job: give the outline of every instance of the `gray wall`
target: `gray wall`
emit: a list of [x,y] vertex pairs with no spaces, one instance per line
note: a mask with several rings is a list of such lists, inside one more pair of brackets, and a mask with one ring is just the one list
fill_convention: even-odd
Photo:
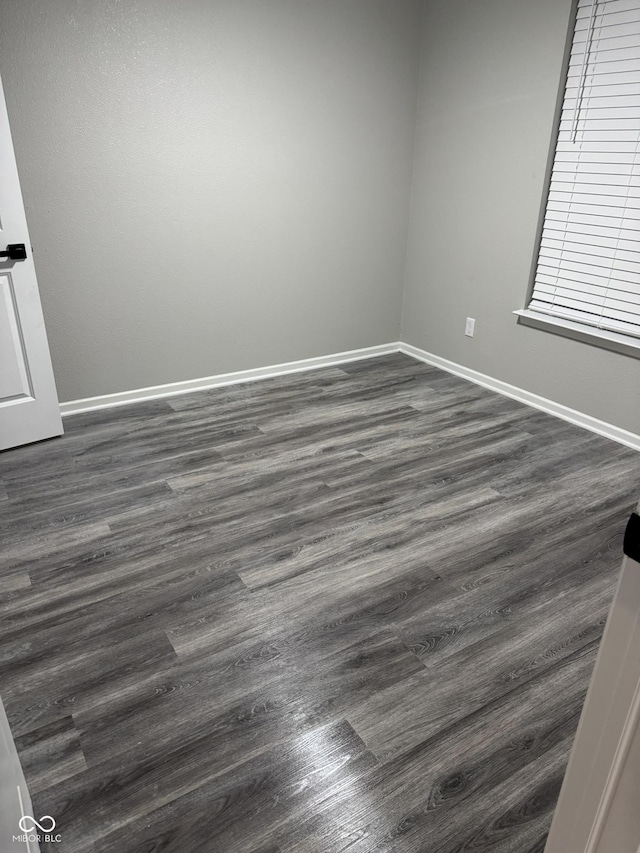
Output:
[[[63,401],[276,363],[402,339],[424,349],[638,433],[640,429],[640,363],[633,359],[516,324],[512,311],[523,306],[533,254],[571,0],[426,0],[421,80],[418,96],[422,5],[416,0],[2,0],[0,7],[0,60],[60,396]],[[477,318],[475,339],[463,337],[465,316]],[[416,100],[418,104],[417,150],[411,182]],[[400,324],[404,265],[406,272],[402,331]]]
[[415,122],[422,4],[417,0],[27,0],[2,0],[0,7],[0,62],[58,386],[62,401],[321,355],[398,339]]
[[[516,324],[512,311],[524,306],[534,250],[566,37],[570,20],[571,0],[427,0],[413,191],[402,336],[405,341],[433,353],[637,433],[640,429],[640,361]],[[477,318],[475,338],[463,336],[466,316]]]

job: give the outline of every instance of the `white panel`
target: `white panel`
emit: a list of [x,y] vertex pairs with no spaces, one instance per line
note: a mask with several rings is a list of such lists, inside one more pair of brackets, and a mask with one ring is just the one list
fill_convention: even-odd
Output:
[[0,280],[0,387],[1,391],[0,406],[4,403],[22,398],[32,397],[31,385],[27,367],[27,363],[22,332],[17,311],[12,279],[10,275],[1,275]]

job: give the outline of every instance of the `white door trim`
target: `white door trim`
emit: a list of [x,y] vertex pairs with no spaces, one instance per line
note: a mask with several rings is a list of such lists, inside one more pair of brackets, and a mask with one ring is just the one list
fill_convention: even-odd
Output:
[[640,719],[640,574],[640,564],[629,557],[624,557],[620,579],[604,632],[547,843],[544,853],[601,853],[599,844],[614,802],[620,781]]
[[596,814],[586,848],[585,853],[595,853],[600,840],[616,794],[625,764],[629,756],[630,748],[640,720],[640,682],[639,680],[634,696],[614,757],[613,761]]

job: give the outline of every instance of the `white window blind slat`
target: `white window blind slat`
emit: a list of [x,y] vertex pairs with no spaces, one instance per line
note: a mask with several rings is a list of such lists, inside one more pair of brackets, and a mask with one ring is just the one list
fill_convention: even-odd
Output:
[[640,175],[631,170],[627,164],[607,164],[606,168],[599,168],[589,163],[566,163],[562,162],[557,164],[553,170],[552,179],[566,182],[607,186],[608,185],[624,185],[627,181],[633,186],[640,186]]
[[[571,292],[573,296],[584,294],[586,301],[591,297],[600,297],[604,298],[605,292],[602,287],[594,284],[586,284],[567,278],[557,279],[552,275],[540,282],[541,292],[552,293],[557,293],[559,297],[565,292]],[[606,297],[627,304],[637,304],[640,299],[640,291],[636,288],[625,290],[610,287]]]
[[640,254],[640,242],[627,239],[618,239],[611,235],[593,234],[588,231],[576,231],[578,227],[589,227],[570,224],[570,230],[563,231],[552,227],[550,222],[544,229],[541,244],[547,242],[561,246],[565,245],[569,247],[574,246],[579,247],[584,251],[590,251],[598,255],[602,249],[614,249],[618,247],[621,252],[625,252],[629,254]]
[[[640,0],[611,0],[606,7],[612,12],[616,12],[621,10],[640,9]],[[580,20],[581,18],[589,15],[589,3],[581,3],[577,11],[577,19]],[[605,10],[601,7],[599,11],[602,13]]]
[[601,270],[617,272],[622,280],[634,282],[640,280],[640,259],[631,260],[627,258],[621,260],[615,249],[602,249],[600,254],[596,255],[578,251],[574,251],[564,246],[560,249],[542,245],[540,252],[541,264],[544,258],[547,263],[555,261],[564,268],[586,273],[593,271],[597,274],[603,274]]
[[559,223],[568,223],[580,225],[592,225],[598,229],[614,229],[632,232],[634,236],[622,235],[627,239],[637,239],[637,233],[640,227],[636,220],[618,215],[608,215],[605,208],[597,213],[593,207],[587,206],[587,211],[583,212],[576,209],[568,209],[568,204],[563,206],[555,202],[548,202],[545,220]]
[[[607,261],[612,259],[615,250],[615,246],[604,246],[584,243],[580,243],[574,240],[566,242],[560,239],[556,239],[552,236],[548,236],[548,232],[543,235],[540,252],[545,251],[545,258],[547,250],[566,251],[572,251],[580,254],[585,257],[585,262],[604,257]],[[636,262],[640,262],[640,252],[636,251],[626,251],[627,261],[635,256]]]
[[[614,226],[621,227],[622,223],[622,217],[619,213],[619,208],[613,204],[609,205],[604,205],[599,199],[597,204],[593,202],[584,201],[577,197],[573,200],[567,201],[554,198],[550,198],[548,203],[549,209],[555,212],[570,214],[580,214],[596,216],[600,216],[611,221]],[[640,210],[627,204],[625,208],[624,223],[640,219]],[[612,216],[615,211],[616,217]]]
[[[594,217],[600,216],[614,227],[621,227],[622,218],[618,215],[616,207],[583,203],[579,201],[566,202],[562,202],[555,200],[549,200],[549,208],[555,213],[563,213],[572,216],[576,214],[590,215]],[[625,214],[624,223],[630,227],[635,223],[636,230],[639,226],[637,221],[640,220],[640,210],[627,206],[625,210]],[[612,212],[616,212],[616,217],[612,216]]]
[[615,294],[608,294],[606,301],[606,305],[611,307],[613,310],[617,310],[621,312],[625,312],[629,310],[629,305],[639,310],[640,306],[640,293],[631,293],[618,296]]
[[[600,264],[609,264],[614,258],[616,251],[615,245],[605,246],[578,242],[575,240],[567,241],[553,237],[549,232],[544,232],[540,246],[540,257],[556,257],[552,252],[572,253],[572,256],[580,256],[585,264],[596,262],[600,259]],[[633,258],[640,264],[640,252],[634,252],[628,251],[625,258],[628,262]]]
[[[595,10],[594,23],[595,28],[601,28],[613,26],[622,26],[636,21],[639,8],[637,3],[632,4],[627,8],[616,8],[610,2],[603,5],[597,5]],[[590,8],[586,8],[584,12],[579,8],[576,19],[576,25],[575,30],[577,34],[584,34],[588,33],[588,26],[590,14]]]
[[[601,2],[595,10],[595,16],[605,16],[635,10],[640,6],[639,0],[605,0],[606,6]],[[589,18],[591,4],[590,0],[584,2],[580,1],[576,15],[576,30],[584,25],[584,21]]]
[[583,168],[591,170],[596,170],[600,173],[605,173],[600,170],[600,166],[607,166],[613,169],[618,169],[624,167],[635,171],[634,152],[618,154],[614,158],[610,152],[601,152],[597,151],[593,152],[581,151],[581,155],[579,160],[575,158],[575,151],[571,151],[557,150],[556,152],[554,168],[565,168],[565,164],[571,163],[575,168]]
[[540,263],[540,275],[544,277],[545,283],[553,283],[556,287],[565,286],[578,291],[583,285],[588,293],[588,286],[598,288],[604,291],[608,289],[615,290],[621,290],[623,286],[628,287],[630,292],[637,290],[637,280],[620,278],[620,275],[607,275],[597,270],[593,270],[587,273],[568,264],[564,266],[559,266],[547,262],[549,259],[543,258]]
[[592,267],[587,271],[580,267],[580,262],[566,261],[561,262],[549,256],[540,257],[539,268],[540,274],[559,281],[565,279],[574,283],[572,286],[579,288],[581,284],[605,288],[619,289],[626,288],[632,291],[638,289],[638,279],[637,275],[628,271],[602,267]]
[[581,112],[576,119],[574,112],[574,106],[564,110],[561,116],[559,128],[561,132],[575,124],[581,132],[587,131],[594,133],[601,131],[605,132],[630,130],[637,131],[639,120],[636,108],[623,110],[618,109],[615,114],[606,115],[603,110],[598,108],[591,110],[588,117],[584,117],[584,109],[591,106],[589,99],[583,99],[579,105]]
[[[609,58],[595,63],[589,61],[588,70],[584,78],[585,84],[594,85],[601,79],[604,84],[615,82],[608,79],[612,75],[621,75],[629,73],[633,75],[638,74],[639,64],[637,56],[625,60]],[[581,75],[584,55],[577,54],[570,63],[568,79],[572,85],[577,85]],[[622,77],[620,82],[626,82]]]
[[[592,44],[597,48],[598,52],[599,62],[604,63],[612,61],[631,59],[637,58],[637,49],[640,44],[640,37],[619,37],[610,39],[593,37]],[[577,64],[578,58],[581,63],[585,50],[586,42],[580,46],[573,44],[570,55],[570,68],[572,68]]]
[[[622,119],[625,122],[633,121],[638,119],[638,107],[640,104],[640,98],[635,104],[615,107],[610,106],[607,99],[601,106],[589,100],[590,119],[588,123],[608,121],[616,123]],[[566,110],[563,119],[572,119],[573,108],[570,110]],[[640,53],[640,46],[638,50]]]
[[551,190],[561,201],[568,195],[587,201],[598,199],[604,204],[617,203],[620,198],[626,198],[635,199],[640,197],[640,185],[635,184],[628,180],[626,185],[618,182],[614,184],[597,183],[590,181],[576,181],[574,185],[566,181],[552,180]]
[[572,227],[580,225],[598,229],[607,234],[619,233],[626,239],[640,239],[640,222],[626,219],[622,229],[620,225],[621,218],[603,216],[590,213],[582,214],[574,211],[570,214],[564,211],[548,209],[545,221],[554,222],[557,227],[571,225]]
[[[585,94],[583,99],[587,99],[589,107],[596,116],[608,110],[632,111],[637,109],[640,104],[640,96],[631,94],[611,94],[602,96],[595,94]],[[640,53],[640,44],[637,49]]]
[[[607,9],[612,13],[640,8],[640,0],[608,0]],[[590,2],[582,2],[581,0],[577,12],[577,26],[581,19],[588,17],[590,10]],[[599,6],[596,10],[596,14],[606,14],[606,10],[603,6]]]
[[[635,145],[637,131],[633,130],[627,130],[618,132],[614,131],[583,131],[578,124],[577,132],[581,142],[607,146],[611,143],[627,142],[631,145]],[[575,140],[570,129],[562,129],[560,136],[561,142],[568,143],[573,143]]]
[[640,71],[636,70],[628,71],[618,70],[614,67],[606,70],[589,73],[582,80],[578,70],[568,78],[571,89],[568,93],[567,102],[572,102],[577,96],[583,99],[593,96],[598,96],[608,89],[610,94],[633,94],[637,82],[640,75]]
[[636,86],[632,84],[620,83],[613,83],[609,80],[596,86],[584,86],[580,89],[575,85],[572,89],[567,91],[565,105],[572,103],[579,94],[583,101],[589,99],[599,99],[611,97],[633,97],[637,92]]
[[[637,142],[630,142],[621,140],[617,141],[609,140],[608,142],[602,141],[591,141],[581,142],[578,140],[582,152],[589,154],[595,154],[608,153],[614,162],[628,162],[628,154],[635,158],[637,146]],[[575,154],[575,148],[576,142],[568,138],[566,139],[559,139],[557,145],[559,151],[566,153],[571,152]]]
[[[615,10],[608,7],[607,0],[602,0],[596,6],[595,14],[593,18],[592,28],[595,33],[602,30],[609,30],[613,28],[622,28],[634,23],[637,17],[638,8],[632,8],[625,10]],[[579,8],[577,16],[575,29],[576,41],[588,40],[590,31],[591,13],[588,8],[583,15]]]
[[587,272],[579,262],[565,261],[561,263],[554,263],[555,259],[549,256],[545,256],[540,259],[540,273],[552,278],[556,277],[558,283],[562,280],[572,281],[572,287],[579,288],[582,284],[590,286],[618,291],[622,293],[635,293],[639,288],[638,274],[627,270],[615,269],[605,267],[593,268]]

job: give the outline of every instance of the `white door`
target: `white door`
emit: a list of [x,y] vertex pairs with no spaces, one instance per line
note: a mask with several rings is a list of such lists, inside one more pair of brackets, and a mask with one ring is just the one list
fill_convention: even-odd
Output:
[[[0,450],[58,435],[63,431],[29,238],[2,87],[0,82]],[[10,245],[13,259],[4,255]],[[25,248],[26,257],[20,260],[22,244]]]
[[[0,699],[0,850],[4,853],[38,853],[40,849],[38,842],[34,840],[39,831],[34,827],[34,813],[29,793],[4,708]],[[43,822],[41,819],[37,821],[48,828],[50,821]],[[25,832],[22,826],[35,831]]]
[[640,849],[640,564],[640,522],[636,514],[630,521],[625,540],[625,555],[619,585],[609,615],[548,840],[544,853],[637,853]]

